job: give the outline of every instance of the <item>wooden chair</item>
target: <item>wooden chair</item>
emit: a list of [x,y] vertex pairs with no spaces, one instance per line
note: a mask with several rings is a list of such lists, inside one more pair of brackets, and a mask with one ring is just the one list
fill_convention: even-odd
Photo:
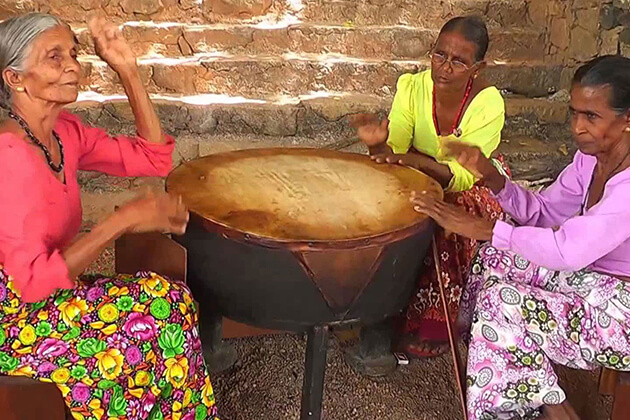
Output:
[[623,420],[630,417],[630,372],[621,372],[603,368],[601,373],[600,380],[599,390],[601,394],[613,396],[613,405],[611,417],[611,420]]
[[4,420],[39,420],[43,419],[54,420],[63,420],[72,418],[67,411],[66,406],[61,394],[58,389],[54,384],[40,382],[26,377],[10,376],[0,376],[0,417]]

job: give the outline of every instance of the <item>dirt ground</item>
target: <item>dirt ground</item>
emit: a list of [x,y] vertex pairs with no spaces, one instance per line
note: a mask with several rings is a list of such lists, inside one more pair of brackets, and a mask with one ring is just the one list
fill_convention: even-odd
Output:
[[[392,374],[384,378],[374,379],[364,377],[354,372],[343,360],[342,349],[347,343],[331,339],[329,347],[325,387],[323,418],[329,420],[379,419],[384,420],[453,420],[462,418],[449,354],[437,358],[414,361],[409,365],[400,367]],[[301,336],[289,334],[234,339],[240,359],[233,368],[212,377],[222,420],[294,420],[299,418],[300,400],[306,339]],[[609,418],[610,404],[608,398],[599,396],[597,390],[599,371],[587,372],[560,369],[562,381],[571,402],[583,420],[604,420]]]

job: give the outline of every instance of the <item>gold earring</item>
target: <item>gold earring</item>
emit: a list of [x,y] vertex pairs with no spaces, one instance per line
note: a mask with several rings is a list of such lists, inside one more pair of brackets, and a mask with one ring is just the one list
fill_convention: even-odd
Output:
[[23,92],[25,91],[24,87],[17,87],[16,90],[18,92]]
[[626,132],[630,132],[630,127],[627,127],[623,130]]

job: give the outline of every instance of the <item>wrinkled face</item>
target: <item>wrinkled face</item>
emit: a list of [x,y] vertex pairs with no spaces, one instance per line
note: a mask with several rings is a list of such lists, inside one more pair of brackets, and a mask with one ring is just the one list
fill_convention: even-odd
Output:
[[630,126],[630,112],[620,115],[610,107],[611,90],[610,86],[590,86],[584,87],[576,83],[572,88],[570,105],[571,121],[571,126],[576,143],[580,151],[588,155],[596,155],[608,152],[624,140],[624,130]]
[[25,63],[25,71],[17,76],[14,84],[24,88],[24,92],[14,92],[14,99],[18,95],[27,95],[32,99],[37,99],[55,103],[65,104],[73,102],[77,99],[81,69],[77,59],[77,47],[74,35],[68,27],[58,26],[42,33],[33,41],[30,51]]
[[[480,63],[477,63],[475,57],[477,50],[477,44],[468,40],[458,32],[449,32],[440,35],[434,48],[431,63],[431,72],[433,81],[436,87],[446,87],[459,88],[466,85],[468,81],[474,74],[479,72],[481,68]],[[447,61],[440,63],[445,57]]]

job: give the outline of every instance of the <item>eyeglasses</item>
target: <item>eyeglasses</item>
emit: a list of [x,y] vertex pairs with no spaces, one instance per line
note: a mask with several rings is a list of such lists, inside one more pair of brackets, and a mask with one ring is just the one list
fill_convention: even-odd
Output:
[[438,66],[442,66],[448,62],[450,65],[454,73],[462,73],[468,71],[478,63],[475,63],[469,66],[461,61],[457,59],[448,59],[444,54],[437,52],[431,52],[430,56],[432,63]]

